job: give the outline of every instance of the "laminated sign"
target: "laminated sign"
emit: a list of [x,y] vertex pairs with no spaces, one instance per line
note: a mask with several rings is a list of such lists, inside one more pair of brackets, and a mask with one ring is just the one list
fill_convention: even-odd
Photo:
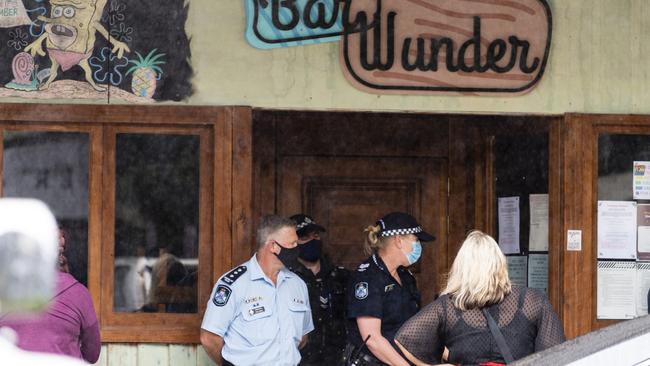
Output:
[[506,1],[452,0],[347,0],[344,5],[343,14],[344,39],[341,43],[341,60],[347,80],[362,91],[385,94],[426,94],[437,93],[474,95],[497,94],[514,95],[527,93],[539,82],[545,70],[550,50],[552,27],[551,12],[546,0],[510,0]]

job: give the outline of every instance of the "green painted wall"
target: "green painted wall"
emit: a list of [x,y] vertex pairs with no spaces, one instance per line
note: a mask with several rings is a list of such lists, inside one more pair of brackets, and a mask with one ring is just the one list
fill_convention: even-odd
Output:
[[305,109],[387,110],[445,112],[504,112],[527,113],[600,112],[621,113],[650,113],[650,94],[644,91],[650,83],[648,74],[650,57],[650,1],[643,0],[550,0],[554,21],[552,48],[546,74],[537,87],[528,95],[515,97],[401,96],[379,96],[357,91],[343,78],[338,59],[338,43],[304,46],[266,51],[251,48],[244,38],[245,16],[243,0],[190,0],[190,16],[188,30],[192,38],[192,60],[196,74],[195,78],[196,94],[187,102],[199,105],[248,105],[256,107]]

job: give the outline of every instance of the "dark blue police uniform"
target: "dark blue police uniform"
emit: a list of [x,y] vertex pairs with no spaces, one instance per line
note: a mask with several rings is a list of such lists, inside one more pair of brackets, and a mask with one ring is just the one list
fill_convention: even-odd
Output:
[[357,326],[355,318],[366,316],[381,319],[381,335],[392,343],[395,334],[404,322],[417,313],[420,307],[420,295],[417,289],[414,276],[404,267],[398,267],[397,272],[402,283],[401,285],[391,276],[380,256],[375,252],[371,257],[364,261],[352,275],[349,283],[347,308],[348,326],[348,341],[356,348],[360,347],[363,342]]

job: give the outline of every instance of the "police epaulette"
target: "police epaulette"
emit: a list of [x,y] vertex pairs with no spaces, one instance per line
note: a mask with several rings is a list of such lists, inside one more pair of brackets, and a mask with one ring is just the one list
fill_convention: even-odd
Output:
[[222,281],[230,285],[231,285],[242,275],[247,271],[247,267],[243,265],[233,269],[222,277],[221,280]]

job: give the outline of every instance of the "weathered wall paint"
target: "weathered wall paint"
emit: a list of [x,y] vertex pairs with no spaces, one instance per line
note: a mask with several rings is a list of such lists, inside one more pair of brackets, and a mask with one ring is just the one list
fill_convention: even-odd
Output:
[[549,0],[553,15],[553,42],[547,71],[540,83],[530,94],[517,97],[461,97],[372,95],[356,90],[345,81],[339,62],[339,45],[332,43],[263,51],[249,46],[244,36],[246,22],[243,1],[221,0],[191,0],[187,32],[192,36],[192,62],[196,74],[194,80],[196,92],[189,102],[193,104],[228,105],[248,105],[256,107],[305,109],[399,110],[413,111],[554,113],[581,112],[650,113],[650,93],[645,92],[646,85],[650,85],[649,66],[645,61],[650,59],[650,2],[643,0]]
[[216,364],[210,360],[201,346],[191,345],[174,345],[152,344],[109,344],[102,346],[100,358],[95,365],[100,366],[213,366]]

